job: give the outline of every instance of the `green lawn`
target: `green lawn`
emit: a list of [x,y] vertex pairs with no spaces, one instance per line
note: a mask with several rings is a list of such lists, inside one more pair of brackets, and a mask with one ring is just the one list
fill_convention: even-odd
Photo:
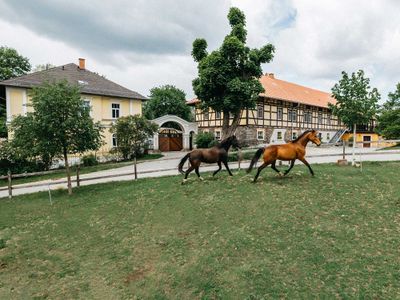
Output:
[[230,179],[224,171],[213,179],[206,173],[204,183],[192,177],[186,185],[181,185],[181,176],[176,176],[80,187],[71,198],[63,191],[53,192],[54,205],[50,205],[47,193],[39,193],[0,201],[0,254],[0,299],[93,299],[216,299],[259,299],[282,298],[293,299],[330,298],[391,299],[400,298],[400,193],[399,174],[400,162],[384,163],[364,163],[362,174],[359,169],[329,165],[313,165],[316,175],[313,179],[304,167],[296,166],[287,178],[279,179],[271,169],[267,168],[256,185],[250,183],[250,177],[241,172]]
[[[13,184],[21,184],[31,182],[35,182],[44,180],[55,179],[66,178],[66,173],[65,169],[60,169],[48,174],[29,177],[15,178],[13,180]],[[94,166],[80,167],[80,174],[86,174],[94,172],[112,169],[122,167],[133,164],[133,161],[123,161],[121,162],[102,163]],[[137,160],[139,161],[143,160],[156,159],[163,157],[163,154],[148,154]],[[0,180],[0,188],[8,185],[7,179],[2,179],[4,180]],[[74,177],[76,174],[76,167],[71,167],[71,173]]]

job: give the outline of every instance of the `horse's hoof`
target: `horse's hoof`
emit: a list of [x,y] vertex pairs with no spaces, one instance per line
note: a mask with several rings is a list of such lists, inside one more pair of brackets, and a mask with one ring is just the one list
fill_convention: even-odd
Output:
[[182,179],[184,180],[180,183],[183,185],[187,182],[187,179]]
[[279,177],[283,177],[285,174],[281,172],[277,173],[279,174]]
[[202,181],[204,181],[204,178],[200,177],[198,178]]

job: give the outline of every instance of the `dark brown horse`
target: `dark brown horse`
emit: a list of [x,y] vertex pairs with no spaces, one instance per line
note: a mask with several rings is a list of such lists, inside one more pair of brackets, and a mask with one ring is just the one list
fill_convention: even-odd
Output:
[[[296,139],[286,144],[280,145],[273,145],[263,148],[258,149],[253,158],[247,171],[249,173],[262,154],[264,163],[259,167],[256,175],[253,182],[256,182],[259,175],[262,170],[270,164],[271,164],[271,168],[277,172],[282,176],[287,175],[293,167],[296,159],[298,159],[304,163],[308,167],[310,172],[313,177],[314,173],[311,167],[305,158],[307,142],[311,141],[318,146],[320,146],[321,142],[317,135],[317,131],[313,130],[308,130],[303,133]],[[276,160],[292,161],[291,162],[289,169],[285,171],[283,175],[276,167]]]
[[[235,147],[239,147],[239,143],[235,135],[234,135],[227,138],[219,143],[215,146],[211,148],[207,149],[196,149],[190,152],[182,158],[179,164],[178,169],[182,174],[185,174],[182,184],[186,181],[188,176],[190,172],[195,171],[200,180],[204,179],[200,176],[199,169],[201,162],[210,163],[217,163],[219,167],[218,170],[214,171],[213,176],[214,176],[222,169],[221,162],[222,162],[226,168],[230,176],[234,176],[233,175],[228,166],[228,152],[231,146]],[[191,166],[184,173],[183,166],[188,158]]]

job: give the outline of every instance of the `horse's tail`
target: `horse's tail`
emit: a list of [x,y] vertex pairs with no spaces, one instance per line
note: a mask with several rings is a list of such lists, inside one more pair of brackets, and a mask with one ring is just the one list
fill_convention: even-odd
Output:
[[189,157],[190,156],[190,152],[184,156],[181,160],[178,166],[178,169],[181,174],[184,174],[183,167],[184,164]]
[[251,161],[249,168],[247,169],[247,173],[250,173],[253,167],[259,159],[263,152],[264,152],[265,148],[263,147],[262,147],[258,149],[255,154],[252,160]]

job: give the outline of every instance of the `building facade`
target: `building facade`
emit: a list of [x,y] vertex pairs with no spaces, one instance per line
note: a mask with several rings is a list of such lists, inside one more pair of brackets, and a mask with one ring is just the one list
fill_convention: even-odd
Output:
[[46,82],[55,82],[63,80],[67,80],[71,85],[79,85],[81,89],[81,95],[86,106],[90,107],[90,113],[95,122],[99,122],[104,129],[103,133],[104,141],[101,151],[107,152],[115,146],[117,142],[115,137],[109,131],[111,126],[119,117],[138,114],[142,115],[142,102],[147,99],[138,93],[121,86],[101,76],[86,69],[85,63],[85,59],[79,59],[79,66],[73,63],[25,75],[0,82],[0,93],[5,94],[7,114],[7,123],[9,124],[15,115],[24,115],[32,110],[30,93],[30,89]]
[[[246,109],[241,112],[240,124],[236,133],[237,137],[248,145],[267,144],[277,144],[286,142],[295,138],[302,132],[308,129],[315,129],[319,131],[320,137],[323,142],[331,142],[338,132],[344,129],[343,125],[337,117],[333,116],[328,106],[328,103],[336,104],[335,99],[328,93],[295,84],[275,78],[274,74],[266,74],[259,79],[265,89],[265,93],[260,94],[255,109]],[[197,98],[187,102],[191,105],[195,106],[195,120],[199,128],[199,132],[207,131],[212,132],[219,140],[222,130],[222,112],[216,112],[212,110],[204,111],[197,106],[200,102]]]

